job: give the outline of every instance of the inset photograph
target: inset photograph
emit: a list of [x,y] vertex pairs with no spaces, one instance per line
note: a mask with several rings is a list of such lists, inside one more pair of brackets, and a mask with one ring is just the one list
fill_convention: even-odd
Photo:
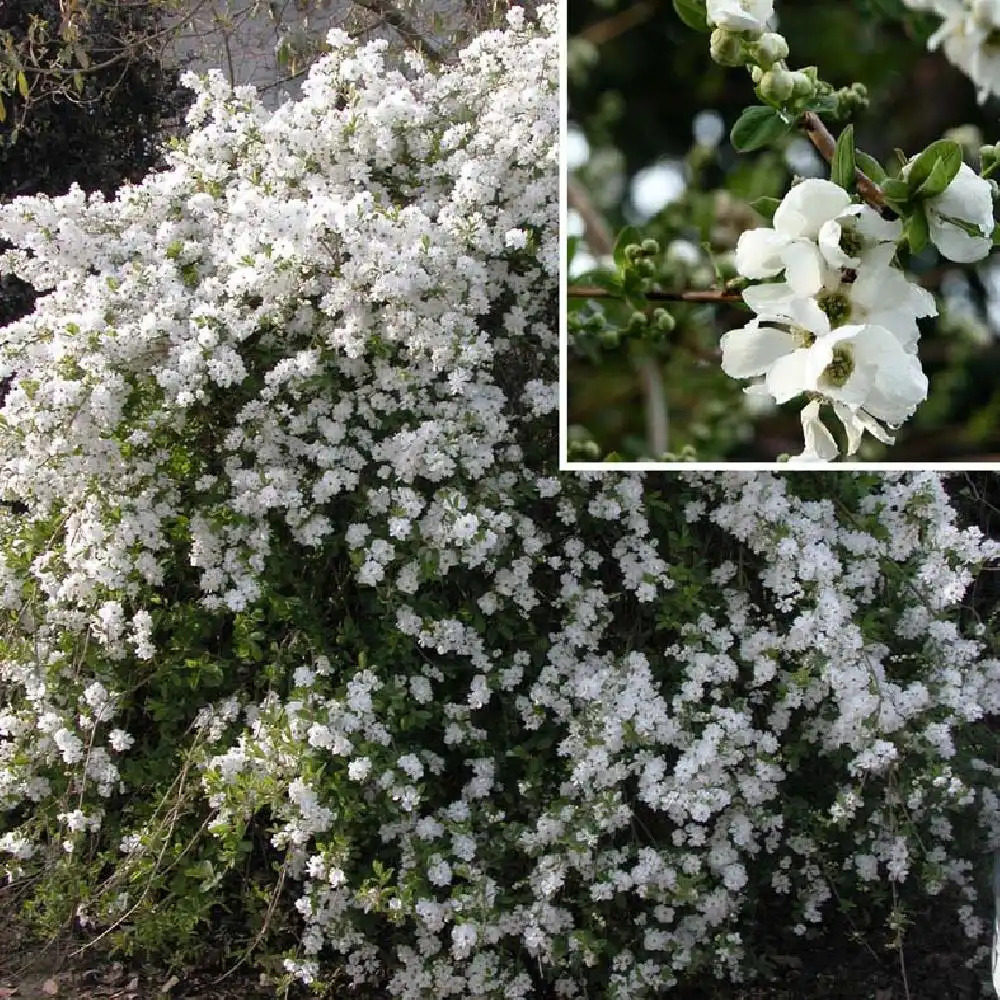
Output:
[[1000,463],[1000,276],[995,208],[1000,147],[1000,10],[926,0],[864,0],[834,5],[774,4],[769,0],[676,0],[670,3],[580,0],[568,10],[564,325],[562,465],[570,469],[602,464],[699,465],[973,466]]

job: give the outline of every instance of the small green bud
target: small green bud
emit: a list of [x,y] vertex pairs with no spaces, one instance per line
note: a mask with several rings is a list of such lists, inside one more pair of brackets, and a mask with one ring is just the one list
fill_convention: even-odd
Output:
[[652,278],[656,272],[655,264],[647,258],[640,258],[634,262],[634,269],[639,276],[643,278]]
[[760,93],[764,99],[777,103],[784,103],[791,97],[795,90],[795,74],[780,68],[775,68],[765,73],[760,83]]
[[815,95],[817,87],[816,82],[812,79],[803,71],[795,71],[790,74],[792,80],[794,97],[801,99],[807,99],[811,98]]
[[641,254],[641,248],[639,244],[629,244],[625,246],[624,254],[626,259],[630,264],[634,264],[637,259]]
[[645,239],[641,244],[641,248],[644,255],[651,256],[659,254],[660,250],[659,243],[654,239]]
[[631,314],[627,324],[627,332],[635,334],[640,333],[646,326],[648,322],[644,312],[636,311]]
[[577,442],[572,442],[569,447],[570,454],[568,457],[578,460],[587,461],[597,461],[600,457],[600,448],[597,442],[591,439]]
[[621,339],[619,329],[612,327],[606,327],[600,334],[599,338],[602,346],[611,349],[618,347]]
[[755,86],[760,84],[765,72],[759,65],[753,65],[750,70],[751,78]]
[[672,332],[676,325],[676,321],[670,312],[663,308],[658,308],[653,311],[652,318],[653,325],[658,332],[666,334]]
[[981,170],[985,171],[996,163],[1000,158],[1000,148],[996,145],[985,145],[980,148],[979,152],[981,164]]
[[734,67],[743,65],[745,61],[743,39],[727,29],[719,27],[713,30],[710,40],[710,55],[713,60],[723,66]]
[[761,35],[755,44],[757,62],[764,68],[769,68],[775,63],[784,60],[789,55],[789,48],[785,39],[781,34],[768,32]]

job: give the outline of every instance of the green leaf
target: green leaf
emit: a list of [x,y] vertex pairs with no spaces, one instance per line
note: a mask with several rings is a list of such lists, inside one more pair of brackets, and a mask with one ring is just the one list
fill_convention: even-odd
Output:
[[853,191],[855,184],[855,167],[856,169],[853,125],[848,125],[841,133],[837,140],[831,164],[831,178],[834,183],[848,191]]
[[773,219],[775,212],[781,203],[777,198],[763,196],[751,202],[751,207],[759,214],[769,222]]
[[943,193],[955,178],[961,166],[961,155],[959,154],[957,164],[951,159],[943,157],[939,158],[928,177],[916,192],[914,197],[923,199],[932,198]]
[[908,197],[909,190],[906,182],[900,179],[894,178],[890,178],[882,183],[881,187],[885,197],[891,201],[900,202],[905,202]]
[[673,0],[673,6],[680,19],[689,27],[697,31],[708,33],[711,29],[707,22],[705,0]]
[[916,157],[909,169],[906,179],[910,196],[924,198],[932,197],[941,193],[951,182],[958,172],[962,162],[962,153],[960,144],[950,140],[939,140],[932,143]]
[[566,253],[567,268],[571,265],[581,242],[581,237],[577,236],[572,236],[567,238],[567,255]]
[[730,135],[730,141],[734,148],[743,152],[751,151],[773,142],[789,131],[789,127],[774,108],[766,106],[753,106],[744,110],[734,125]]
[[627,267],[628,263],[625,253],[626,247],[632,244],[639,244],[641,241],[641,236],[638,230],[632,226],[626,226],[618,235],[613,251],[613,257],[616,267],[623,270]]
[[888,174],[878,160],[861,150],[856,150],[855,153],[856,164],[874,183],[880,185],[888,178]]
[[22,98],[27,99],[29,95],[29,89],[27,79],[23,70],[17,72],[17,86]]
[[919,254],[927,246],[929,239],[929,231],[927,217],[923,206],[918,204],[907,220],[905,230],[906,238],[912,253]]
[[623,285],[621,277],[617,273],[613,274],[605,270],[595,270],[578,275],[574,280],[572,284],[585,286],[592,285],[605,290],[617,297],[623,297]]
[[829,95],[825,95],[816,97],[805,105],[805,110],[809,110],[815,112],[819,117],[830,116],[835,116],[840,108],[836,97]]

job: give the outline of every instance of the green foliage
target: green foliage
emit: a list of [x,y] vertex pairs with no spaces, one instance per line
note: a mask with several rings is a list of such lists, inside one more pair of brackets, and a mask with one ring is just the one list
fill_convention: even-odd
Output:
[[853,191],[855,187],[856,155],[854,144],[854,134],[853,125],[848,125],[841,133],[837,140],[831,167],[831,181],[849,191]]
[[773,143],[790,132],[788,124],[775,108],[768,106],[753,106],[746,109],[735,123],[730,134],[730,140],[734,148],[741,152],[749,152]]

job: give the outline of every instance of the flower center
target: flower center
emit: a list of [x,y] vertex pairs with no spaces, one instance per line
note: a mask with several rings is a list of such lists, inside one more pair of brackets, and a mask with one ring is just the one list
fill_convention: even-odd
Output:
[[847,322],[851,315],[851,304],[848,296],[838,291],[824,291],[819,294],[817,301],[820,308],[829,318],[831,326],[835,328]]
[[840,242],[840,247],[846,255],[853,257],[857,257],[864,248],[864,243],[863,239],[857,231],[852,227],[842,226],[842,230]]
[[794,337],[799,348],[804,349],[810,347],[815,342],[816,338],[815,334],[801,326],[792,326],[789,333]]
[[820,383],[835,388],[842,388],[849,379],[854,369],[854,362],[853,353],[848,346],[841,345],[834,348],[832,361],[824,370],[820,379]]

